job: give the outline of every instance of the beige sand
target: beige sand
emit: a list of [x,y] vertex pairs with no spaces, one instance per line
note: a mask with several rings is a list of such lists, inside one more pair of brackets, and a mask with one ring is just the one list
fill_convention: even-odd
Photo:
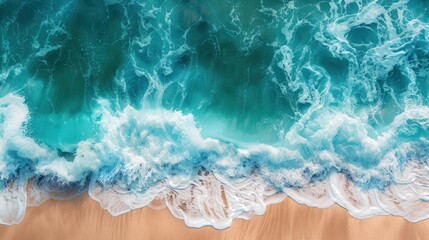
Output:
[[345,240],[349,239],[364,240],[397,240],[429,239],[429,221],[424,221],[417,223],[411,223],[399,217],[374,217],[369,219],[361,220],[350,217],[342,207],[335,206],[328,209],[320,209],[307,207],[296,203],[290,200],[268,207],[267,212],[262,216],[255,216],[249,221],[236,219],[231,228],[222,231],[207,227],[200,229],[188,228],[182,221],[175,218],[166,210],[157,211],[146,208],[134,211],[117,217],[113,217],[99,207],[97,203],[91,200],[86,195],[72,201],[50,201],[37,208],[28,208],[24,221],[20,225],[0,227],[0,240],[7,240],[109,240],[221,240],[225,239],[234,240],[274,240],[287,239],[298,240],[302,239]]

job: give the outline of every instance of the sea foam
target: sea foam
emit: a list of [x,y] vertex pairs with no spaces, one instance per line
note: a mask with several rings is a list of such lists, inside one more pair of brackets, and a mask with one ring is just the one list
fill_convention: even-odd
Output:
[[[403,216],[411,221],[417,221],[428,217],[424,209],[416,210],[416,206],[424,207],[428,195],[427,174],[427,151],[429,142],[422,137],[414,137],[419,131],[427,129],[429,122],[429,112],[427,108],[406,111],[394,120],[388,130],[377,139],[370,138],[364,124],[357,118],[351,118],[341,113],[331,117],[327,113],[319,118],[314,118],[312,122],[334,119],[330,124],[304,124],[302,128],[290,132],[286,139],[293,138],[282,148],[262,144],[240,148],[231,143],[203,137],[192,116],[165,110],[138,110],[128,106],[121,112],[111,111],[104,101],[100,101],[100,107],[93,117],[100,126],[100,137],[79,142],[73,161],[64,158],[55,150],[37,143],[31,138],[26,136],[25,124],[28,117],[28,110],[22,97],[9,95],[0,99],[1,103],[3,144],[2,179],[4,185],[1,198],[4,203],[1,218],[3,224],[19,223],[24,215],[29,192],[31,205],[39,204],[48,199],[68,199],[71,191],[76,191],[79,185],[97,201],[113,215],[123,214],[133,209],[149,206],[155,201],[169,208],[176,217],[183,218],[189,226],[200,227],[206,225],[212,225],[218,228],[227,228],[235,217],[247,218],[254,214],[262,214],[267,204],[282,200],[281,193],[301,203],[318,207],[328,207],[335,203],[342,205],[355,217],[392,214]],[[343,147],[334,141],[337,136],[344,136],[354,142]],[[414,142],[397,143],[403,135],[414,138]],[[370,157],[380,158],[381,162],[371,163]],[[367,164],[360,164],[362,160],[349,158],[364,158]],[[55,188],[62,188],[64,192],[58,192]],[[307,145],[310,138],[313,145]],[[351,145],[351,149],[342,149]]]

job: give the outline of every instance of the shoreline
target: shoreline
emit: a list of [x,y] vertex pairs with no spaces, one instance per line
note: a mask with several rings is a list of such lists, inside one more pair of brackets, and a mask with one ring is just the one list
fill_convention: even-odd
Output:
[[101,207],[86,194],[72,200],[62,201],[49,200],[38,207],[29,207],[22,223],[11,226],[0,225],[0,240],[20,240],[24,239],[41,240],[55,240],[59,239],[68,240],[92,239],[115,240],[121,239],[128,240],[147,239],[152,240],[209,240],[236,239],[257,240],[261,239],[276,240],[291,239],[298,240],[303,239],[320,240],[324,239],[353,240],[364,239],[373,240],[429,239],[429,220],[425,220],[415,223],[410,222],[401,217],[391,216],[377,216],[364,219],[358,219],[349,215],[345,209],[336,204],[326,209],[314,208],[299,204],[288,198],[280,203],[267,206],[266,212],[262,216],[255,215],[249,220],[235,219],[231,227],[224,230],[218,230],[212,227],[192,228],[186,226],[183,220],[175,218],[168,209],[154,210],[147,207],[114,217]]

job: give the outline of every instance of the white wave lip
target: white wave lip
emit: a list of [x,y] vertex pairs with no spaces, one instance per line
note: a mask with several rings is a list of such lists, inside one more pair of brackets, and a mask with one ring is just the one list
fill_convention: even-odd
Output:
[[[53,197],[44,189],[26,184],[34,178],[53,176],[61,183],[89,182],[88,190],[91,197],[96,200],[114,216],[158,202],[158,206],[167,206],[174,216],[184,219],[187,225],[194,227],[209,225],[222,229],[228,227],[234,218],[248,218],[254,214],[262,214],[267,204],[280,201],[286,196],[306,205],[318,207],[328,207],[336,203],[346,208],[352,216],[361,218],[377,215],[399,215],[411,221],[418,221],[428,217],[429,176],[428,157],[429,141],[423,136],[412,138],[421,130],[426,131],[429,126],[429,109],[425,107],[414,107],[397,116],[386,131],[375,138],[371,137],[371,129],[362,118],[348,116],[342,113],[332,113],[315,114],[310,124],[298,125],[285,136],[285,146],[275,147],[261,144],[242,148],[217,140],[203,137],[192,116],[166,110],[137,110],[129,106],[120,112],[111,111],[101,100],[99,110],[94,115],[99,121],[101,134],[99,138],[89,139],[78,144],[74,161],[69,161],[47,146],[42,145],[27,135],[25,126],[30,114],[22,96],[8,95],[0,99],[1,129],[1,152],[0,169],[3,186],[0,196],[0,224],[18,224],[24,216],[27,203],[33,206]],[[347,136],[360,152],[350,152],[364,158],[371,156],[380,157],[381,161],[367,168],[344,158],[342,148],[336,148],[334,143],[337,136]],[[366,184],[373,178],[385,182],[382,189]],[[400,142],[402,136],[408,136],[408,140]]]

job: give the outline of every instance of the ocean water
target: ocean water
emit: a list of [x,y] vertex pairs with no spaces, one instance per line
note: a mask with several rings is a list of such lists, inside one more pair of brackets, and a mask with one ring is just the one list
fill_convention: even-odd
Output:
[[347,209],[352,216],[362,218],[377,215],[399,215],[413,222],[429,218],[429,3],[424,0],[81,0],[0,0],[0,223],[9,225],[21,222],[28,206],[36,206],[49,199],[70,199],[86,192],[114,216],[142,207],[167,208],[190,227],[211,225],[217,228],[227,228],[234,218],[248,218],[255,214],[263,214],[267,205],[289,197],[300,203],[323,208],[336,203]]

